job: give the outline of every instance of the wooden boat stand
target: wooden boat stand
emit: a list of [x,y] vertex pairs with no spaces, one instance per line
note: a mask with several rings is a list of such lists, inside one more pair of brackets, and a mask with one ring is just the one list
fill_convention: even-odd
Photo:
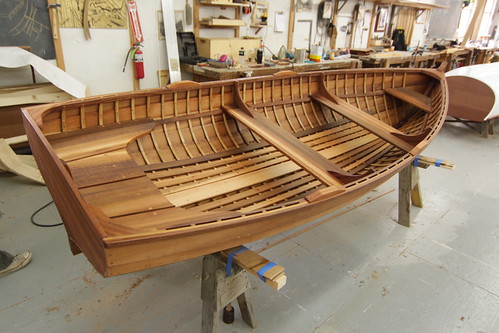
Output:
[[[484,138],[488,138],[489,135],[493,135],[494,133],[494,124],[495,118],[489,119],[482,122],[473,121],[471,120],[467,120],[455,117],[451,117],[455,119],[446,119],[446,122],[456,122],[461,123],[465,125],[474,131],[477,131]],[[471,125],[472,124],[479,124],[480,126],[478,129]]]
[[233,315],[226,316],[232,309],[231,302],[237,299],[242,318],[250,327],[256,328],[258,324],[253,312],[250,293],[251,285],[247,274],[248,272],[259,277],[263,281],[277,291],[287,282],[283,267],[269,261],[253,251],[242,246],[213,254],[204,256],[201,287],[202,309],[202,318],[201,333],[208,333],[218,332],[221,310],[224,310],[224,322],[229,323],[233,322]]
[[[248,272],[260,278],[277,291],[287,282],[284,273],[284,268],[269,261],[258,254],[242,246],[204,256],[201,287],[202,311],[202,318],[201,333],[217,333],[222,310],[224,313],[224,322],[229,323],[233,322],[233,309],[231,303],[237,299],[242,318],[250,327],[256,328],[258,324],[253,312],[250,292],[251,286],[248,276]],[[413,163],[402,170],[399,174],[399,218],[398,223],[409,228],[410,222],[411,204],[418,207],[423,208],[423,200],[419,183],[419,168],[427,169],[431,165],[452,170],[456,166],[448,161],[422,156],[418,156]],[[257,273],[267,266],[271,268],[261,276]],[[228,310],[230,315],[226,316]]]
[[398,223],[403,226],[410,227],[411,211],[411,204],[417,207],[423,208],[423,200],[419,182],[419,168],[427,169],[431,165],[451,170],[455,168],[455,165],[449,162],[423,156],[420,156],[415,159],[413,163],[404,168],[399,174],[399,206]]

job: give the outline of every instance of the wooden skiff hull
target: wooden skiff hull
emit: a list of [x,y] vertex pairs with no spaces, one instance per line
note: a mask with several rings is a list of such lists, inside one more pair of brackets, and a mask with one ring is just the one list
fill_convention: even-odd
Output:
[[447,88],[442,74],[432,70],[363,69],[300,74],[285,72],[275,76],[205,83],[179,82],[166,88],[94,97],[32,108],[23,110],[26,131],[37,162],[64,222],[73,253],[83,252],[96,269],[105,276],[112,276],[181,261],[257,240],[292,228],[334,211],[374,189],[410,163],[429,143],[441,128],[447,109]]

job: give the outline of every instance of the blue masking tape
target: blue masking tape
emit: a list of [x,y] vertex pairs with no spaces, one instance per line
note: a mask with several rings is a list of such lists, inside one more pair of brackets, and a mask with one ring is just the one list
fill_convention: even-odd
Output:
[[437,167],[440,167],[443,161],[442,159],[438,159],[435,163],[436,168]]
[[419,156],[418,156],[414,159],[413,164],[413,165],[417,167],[418,165],[419,160]]
[[234,256],[247,250],[249,249],[243,246],[242,247],[230,253],[229,253],[227,261],[226,270],[226,276],[230,276],[231,275],[231,271],[232,263]]
[[273,262],[269,262],[257,271],[257,273],[260,278],[264,283],[265,281],[265,277],[263,276],[267,271],[276,266],[277,266],[277,264]]

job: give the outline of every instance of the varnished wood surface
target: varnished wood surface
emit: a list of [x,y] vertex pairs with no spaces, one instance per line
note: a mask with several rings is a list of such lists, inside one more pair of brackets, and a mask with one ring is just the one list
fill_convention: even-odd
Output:
[[[24,110],[29,139],[43,175],[61,213],[74,251],[81,249],[102,275],[110,276],[175,262],[236,246],[289,229],[340,207],[379,185],[409,163],[434,137],[443,123],[447,106],[446,84],[440,73],[422,70],[371,70],[300,73],[284,72],[274,76],[208,83],[183,82],[166,88],[95,97]],[[406,92],[401,98],[388,94],[390,90]]]
[[490,119],[499,117],[499,103],[498,99],[499,89],[499,82],[497,79],[497,72],[499,68],[499,64],[495,63],[488,64],[474,65],[456,69],[446,73],[446,79],[449,86],[449,96],[451,96],[449,107],[449,115],[457,118],[479,122],[483,122]]

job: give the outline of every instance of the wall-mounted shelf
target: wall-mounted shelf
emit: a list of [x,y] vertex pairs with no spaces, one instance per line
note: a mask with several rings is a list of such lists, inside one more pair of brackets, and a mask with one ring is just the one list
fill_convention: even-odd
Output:
[[249,5],[249,3],[239,3],[225,2],[221,2],[215,1],[213,2],[201,1],[200,0],[199,5],[208,6],[230,7],[248,7]]
[[251,28],[257,28],[257,29],[255,33],[256,34],[258,34],[262,28],[265,28],[269,26],[267,25],[250,25]]
[[[240,34],[239,27],[245,25],[245,22],[241,18],[241,7],[249,7],[249,2],[243,3],[223,2],[225,1],[208,0],[200,1],[194,0],[193,13],[193,32],[196,37],[200,37],[199,31],[201,26],[208,28],[225,28],[234,30],[234,37],[238,38]],[[210,19],[206,21],[200,21],[199,11],[201,6],[215,6],[221,8],[230,7],[234,9],[234,19]]]
[[209,18],[211,19],[204,20],[199,23],[206,26],[215,27],[235,27],[244,26],[245,24],[246,23],[242,20],[234,19],[225,19]]

